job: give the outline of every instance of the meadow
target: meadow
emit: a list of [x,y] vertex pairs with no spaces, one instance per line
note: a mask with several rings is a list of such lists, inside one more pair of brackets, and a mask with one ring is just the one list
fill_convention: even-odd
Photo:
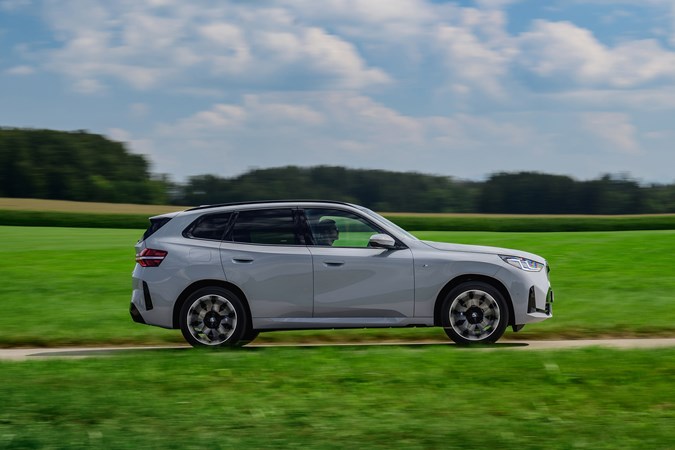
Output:
[[[307,348],[248,348],[214,351],[195,349],[136,351],[79,360],[47,359],[0,363],[0,449],[43,448],[176,448],[406,448],[603,449],[670,449],[675,441],[674,348],[647,350],[614,350],[597,348],[555,351],[522,351],[518,344],[501,343],[487,348],[465,348],[442,344],[336,347],[330,342],[419,341],[448,341],[440,328],[282,332],[262,333],[255,343],[324,342],[323,346]],[[87,220],[75,204],[73,212],[41,212],[59,219],[61,227],[0,226],[0,343],[1,347],[183,343],[180,332],[135,324],[128,314],[135,243],[142,233],[142,229],[109,229],[110,221],[127,226],[125,213],[139,219],[144,212],[125,210],[99,216],[98,228],[87,228]],[[675,315],[672,308],[675,279],[672,275],[675,230],[552,232],[414,231],[422,239],[517,248],[547,257],[556,294],[553,318],[517,333],[507,331],[505,339],[537,339],[675,336]],[[71,223],[64,214],[73,214],[80,228],[63,227]],[[19,210],[23,217],[32,220],[39,216]]]
[[0,448],[210,449],[243,448],[396,448],[417,449],[440,448],[564,449],[577,448],[608,449],[669,449],[675,441],[675,399],[672,388],[675,349],[624,351],[593,348],[573,351],[527,352],[515,349],[476,350],[444,345],[381,347],[253,348],[226,351],[170,350],[136,352],[132,355],[78,360],[40,360],[17,363],[0,362]]
[[[4,281],[0,285],[0,346],[52,346],[75,345],[183,343],[180,332],[132,323],[128,313],[134,253],[133,245],[142,234],[141,230],[40,227],[0,227],[0,272]],[[632,231],[625,232],[528,233],[456,232],[415,232],[420,238],[451,242],[489,245],[526,250],[546,257],[552,267],[551,278],[556,294],[553,318],[542,323],[529,325],[519,333],[507,331],[505,339],[598,338],[612,336],[675,336],[675,315],[672,308],[675,279],[672,275],[673,257],[667,249],[675,249],[675,231]],[[390,340],[446,340],[441,328],[424,329],[391,329],[283,332],[263,333],[256,342],[278,342]]]

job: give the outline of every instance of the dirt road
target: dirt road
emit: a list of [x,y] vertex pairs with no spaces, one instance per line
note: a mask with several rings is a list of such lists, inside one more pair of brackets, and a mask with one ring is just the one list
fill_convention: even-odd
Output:
[[[493,346],[468,349],[472,351],[517,350],[545,350],[590,347],[594,346],[625,349],[632,348],[647,348],[670,347],[675,346],[675,338],[661,338],[657,339],[622,339],[588,340],[538,341],[501,341]],[[109,356],[142,351],[189,350],[189,346],[141,346],[137,347],[101,347],[91,348],[79,347],[57,348],[34,348],[0,349],[0,360],[9,360],[20,361],[51,358],[79,358]],[[395,345],[412,346],[422,345],[455,346],[447,341],[436,341],[432,342],[425,342],[347,343],[343,344],[331,343],[303,344],[251,344],[243,349],[250,348],[283,347],[311,347],[334,346],[372,346]]]

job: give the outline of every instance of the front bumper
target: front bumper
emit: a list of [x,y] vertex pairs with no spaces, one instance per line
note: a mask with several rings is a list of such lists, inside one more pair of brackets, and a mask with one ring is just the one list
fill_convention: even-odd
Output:
[[538,313],[542,313],[548,316],[552,316],[552,304],[554,301],[554,295],[553,290],[549,287],[548,291],[546,295],[544,304],[544,308],[538,307],[537,302],[537,298],[535,286],[531,286],[529,290],[528,301],[528,314]]

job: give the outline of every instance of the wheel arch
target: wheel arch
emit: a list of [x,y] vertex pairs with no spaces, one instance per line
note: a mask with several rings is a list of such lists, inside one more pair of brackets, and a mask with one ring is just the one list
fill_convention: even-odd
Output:
[[247,316],[249,321],[248,326],[251,330],[252,322],[251,312],[247,297],[239,287],[231,283],[222,280],[212,279],[205,279],[193,283],[184,289],[179,296],[174,304],[173,310],[172,327],[176,329],[180,328],[180,312],[184,303],[191,294],[200,289],[207,287],[219,287],[227,289],[239,296],[243,303],[246,310]]
[[464,274],[466,275],[461,275],[449,281],[438,294],[434,308],[434,326],[442,326],[441,313],[443,302],[450,291],[461,284],[466,282],[479,281],[487,283],[499,291],[503,296],[506,301],[509,313],[509,322],[507,325],[511,326],[514,322],[514,311],[511,297],[508,291],[502,282],[495,278],[486,275],[470,274]]

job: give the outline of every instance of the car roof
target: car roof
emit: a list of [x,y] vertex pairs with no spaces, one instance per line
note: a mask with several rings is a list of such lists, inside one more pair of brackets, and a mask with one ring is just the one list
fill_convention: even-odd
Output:
[[200,206],[188,209],[185,211],[192,211],[203,210],[213,208],[228,207],[235,206],[262,205],[294,204],[304,203],[313,204],[332,204],[352,207],[356,207],[356,205],[345,202],[329,200],[305,199],[290,199],[288,200],[266,200],[258,201],[236,202],[205,205],[200,205]]

